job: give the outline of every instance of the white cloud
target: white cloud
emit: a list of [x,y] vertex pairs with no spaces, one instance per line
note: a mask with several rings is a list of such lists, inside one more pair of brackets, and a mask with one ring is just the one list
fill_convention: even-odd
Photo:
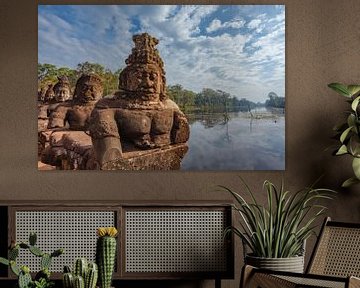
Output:
[[209,33],[222,29],[231,28],[238,29],[243,27],[245,23],[246,22],[242,19],[236,19],[226,22],[222,23],[219,19],[214,19],[206,29],[207,32]]
[[[256,102],[265,100],[269,92],[273,91],[280,95],[284,95],[285,51],[284,31],[285,27],[283,12],[270,19],[264,14],[257,14],[247,23],[246,27],[254,30],[246,33],[238,29],[245,26],[245,22],[241,14],[230,21],[225,21],[217,14],[219,6],[205,5],[201,6],[189,5],[178,7],[171,5],[94,6],[73,6],[73,15],[76,25],[57,16],[39,13],[38,21],[39,25],[39,61],[50,63],[61,66],[75,67],[78,63],[86,61],[97,62],[114,71],[125,66],[125,60],[130,53],[133,46],[132,37],[134,28],[138,28],[142,32],[147,32],[160,40],[158,47],[161,56],[164,60],[167,80],[167,84],[173,85],[177,83],[188,89],[198,92],[203,88],[220,89],[240,98],[244,97]],[[211,23],[205,28],[207,32],[219,31],[216,36],[206,35],[201,34],[200,26],[206,23]],[[261,34],[256,34],[256,29],[263,29]]]
[[259,27],[261,23],[261,20],[259,19],[254,19],[250,21],[247,25],[248,28],[251,29],[255,29]]

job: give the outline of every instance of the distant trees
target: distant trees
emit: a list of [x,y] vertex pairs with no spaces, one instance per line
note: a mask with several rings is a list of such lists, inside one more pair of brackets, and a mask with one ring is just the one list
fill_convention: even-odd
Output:
[[[186,89],[180,84],[168,85],[166,88],[169,98],[176,102],[182,110],[188,112],[196,110],[205,111],[233,111],[235,110],[250,111],[256,107],[265,107],[285,108],[285,97],[280,97],[275,93],[271,91],[268,95],[268,99],[263,103],[255,103],[244,98],[239,99],[238,97],[230,95],[229,93],[221,90],[216,90],[209,88],[203,88],[201,92],[197,93]],[[113,72],[100,64],[86,61],[77,65],[75,70],[67,67],[57,67],[56,65],[45,63],[38,63],[38,89],[45,87],[49,84],[55,84],[58,76],[64,75],[68,77],[71,87],[74,89],[77,80],[82,74],[95,73],[99,75],[103,80],[104,88],[103,96],[111,94],[118,89],[118,79],[122,69]]]
[[187,108],[195,105],[195,103],[196,93],[192,91],[184,89],[180,84],[175,84],[177,85],[170,85],[166,86],[168,97],[178,104],[181,108],[186,110]]
[[71,87],[74,88],[77,80],[82,74],[95,73],[99,75],[102,79],[104,84],[104,96],[110,94],[115,91],[118,87],[118,79],[121,69],[116,70],[118,71],[113,72],[109,69],[105,69],[101,64],[95,63],[91,63],[86,61],[77,65],[76,69],[72,69],[67,67],[57,67],[56,65],[45,63],[44,64],[38,63],[38,86],[41,90],[42,87],[47,87],[48,84],[53,84],[57,82],[57,76],[61,76],[64,75],[68,77]]
[[268,95],[269,100],[266,100],[265,105],[267,107],[281,108],[285,108],[285,97],[279,97],[276,93],[272,92],[271,91]]

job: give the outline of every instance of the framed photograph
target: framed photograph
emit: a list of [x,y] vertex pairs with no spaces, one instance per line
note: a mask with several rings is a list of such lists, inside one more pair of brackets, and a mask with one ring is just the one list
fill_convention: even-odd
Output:
[[285,170],[285,5],[38,5],[38,170],[169,170],[192,171],[266,170]]

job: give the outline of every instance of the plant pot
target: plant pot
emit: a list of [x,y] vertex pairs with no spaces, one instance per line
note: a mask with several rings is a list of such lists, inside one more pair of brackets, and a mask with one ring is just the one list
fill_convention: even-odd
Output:
[[294,272],[303,273],[304,271],[304,256],[298,256],[286,258],[269,258],[257,257],[249,255],[246,255],[245,259],[245,263],[252,266],[259,268],[280,271]]

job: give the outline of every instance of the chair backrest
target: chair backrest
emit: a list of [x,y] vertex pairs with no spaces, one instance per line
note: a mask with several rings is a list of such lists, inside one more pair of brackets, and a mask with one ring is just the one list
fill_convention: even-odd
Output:
[[353,276],[360,277],[360,223],[353,223],[333,222],[330,218],[326,218],[322,228],[312,256],[307,269],[307,273],[322,275],[337,276]]

